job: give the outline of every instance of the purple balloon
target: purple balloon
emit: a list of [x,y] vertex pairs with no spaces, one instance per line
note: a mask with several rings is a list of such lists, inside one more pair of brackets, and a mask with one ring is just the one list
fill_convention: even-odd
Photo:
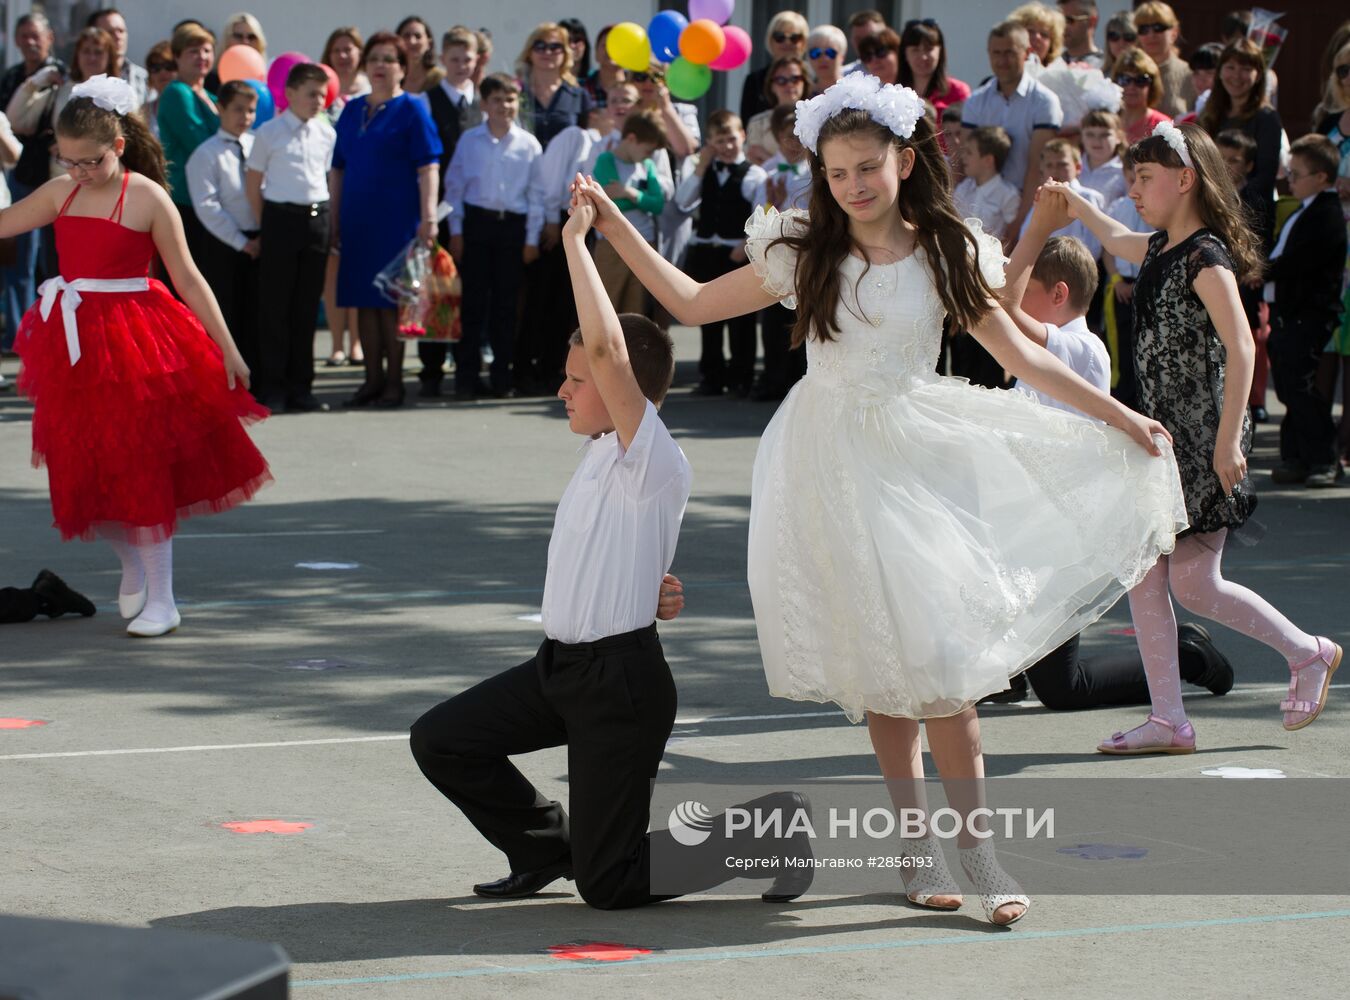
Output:
[[277,113],[285,110],[289,104],[285,94],[285,86],[287,77],[294,66],[312,61],[305,54],[295,51],[290,51],[278,56],[272,63],[267,72],[267,85]]
[[693,21],[701,19],[711,20],[720,25],[725,24],[730,18],[734,9],[734,0],[689,0],[689,21]]

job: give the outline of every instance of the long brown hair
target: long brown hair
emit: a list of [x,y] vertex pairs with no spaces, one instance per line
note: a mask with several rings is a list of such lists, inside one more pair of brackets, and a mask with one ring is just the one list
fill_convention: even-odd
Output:
[[70,138],[89,139],[110,147],[119,135],[125,138],[125,146],[121,159],[124,167],[148,178],[167,190],[166,167],[162,146],[137,114],[121,115],[97,106],[91,98],[79,97],[68,101],[58,117],[54,131],[58,134]]
[[[1250,118],[1267,103],[1267,79],[1266,64],[1260,48],[1253,40],[1243,37],[1230,44],[1222,51],[1215,69],[1215,79],[1209,99],[1197,119],[1210,135],[1217,134],[1224,122],[1233,119],[1244,121]],[[1257,70],[1257,78],[1242,107],[1236,107],[1222,82],[1221,75],[1224,64],[1232,61]]]
[[[898,151],[909,147],[916,153],[912,173],[900,182],[897,206],[905,220],[916,227],[916,248],[923,248],[938,294],[946,311],[960,328],[972,329],[991,312],[993,292],[977,267],[978,244],[953,207],[948,170],[933,128],[926,118],[920,118],[910,139],[903,139],[859,109],[845,109],[828,120],[821,129],[816,149],[833,139],[860,134],[874,138]],[[849,232],[849,218],[832,195],[820,155],[807,151],[812,178],[808,229],[802,234],[784,235],[771,244],[783,243],[797,253],[795,283],[798,305],[792,340],[795,347],[810,338],[832,341],[839,328],[837,313],[841,298],[841,264],[857,245]]]
[[[1247,210],[1234,186],[1218,148],[1207,132],[1196,123],[1184,123],[1176,126],[1184,135],[1197,178],[1195,189],[1198,209],[1203,224],[1225,244],[1235,264],[1239,283],[1260,278],[1264,268],[1264,259]],[[1170,169],[1181,169],[1186,165],[1162,136],[1150,136],[1130,146],[1124,161],[1127,168],[1132,169],[1139,164],[1151,163]]]
[[121,72],[121,60],[117,54],[115,42],[109,33],[98,27],[89,27],[82,30],[77,37],[72,53],[69,78],[75,82],[81,82],[85,79],[79,65],[80,48],[87,45],[93,45],[102,49],[106,59],[104,72],[110,77],[119,77]]

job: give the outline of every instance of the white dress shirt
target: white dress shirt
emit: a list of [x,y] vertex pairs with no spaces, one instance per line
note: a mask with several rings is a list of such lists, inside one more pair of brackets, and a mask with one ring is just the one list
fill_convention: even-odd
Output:
[[1118,198],[1127,195],[1127,187],[1123,173],[1123,166],[1120,157],[1113,157],[1099,167],[1091,168],[1085,155],[1078,179],[1081,184],[1101,194],[1105,204],[1109,206]]
[[237,251],[243,248],[248,238],[244,232],[254,232],[260,227],[245,194],[244,178],[246,162],[253,146],[254,134],[246,131],[236,138],[222,128],[193,151],[185,167],[187,183],[196,214],[205,227],[214,237]]
[[761,168],[765,174],[764,181],[756,192],[752,204],[769,206],[768,181],[784,178],[787,180],[784,203],[775,207],[782,211],[791,208],[809,209],[812,180],[807,159],[804,157],[796,163],[789,163],[780,151],[766,161]]
[[[1077,317],[1061,327],[1050,323],[1044,323],[1047,336],[1046,349],[1087,382],[1105,393],[1109,393],[1111,376],[1109,353],[1104,342],[1089,329],[1085,317]],[[1088,417],[1083,412],[1028,385],[1023,386],[1019,383],[1017,387],[1044,405],[1081,416]]]
[[256,129],[254,144],[247,163],[248,169],[264,174],[266,182],[263,192],[264,200],[277,203],[306,204],[326,202],[329,197],[327,178],[332,162],[337,133],[322,113],[304,122],[288,108]]
[[537,246],[544,221],[546,197],[539,166],[543,150],[536,137],[513,122],[506,135],[499,139],[492,134],[486,121],[464,133],[459,140],[447,172],[445,199],[451,206],[450,227],[452,235],[462,235],[465,204],[491,211],[504,211],[526,216],[526,245]]
[[1028,169],[1036,169],[1029,162],[1030,139],[1036,130],[1059,130],[1063,121],[1061,103],[1055,93],[1035,80],[1030,59],[1013,95],[1004,96],[995,77],[976,89],[963,105],[962,126],[969,129],[985,126],[1002,126],[1012,139],[1012,146],[1001,172],[1004,178],[1020,190]]
[[[1132,199],[1126,196],[1116,199],[1105,212],[1111,218],[1123,224],[1133,232],[1142,233],[1152,233],[1154,229],[1143,221]],[[1113,258],[1118,273],[1124,278],[1132,280],[1137,278],[1140,268],[1139,263],[1119,257]]]
[[626,452],[613,431],[585,443],[579,465],[560,501],[550,542],[541,621],[549,638],[567,643],[590,642],[642,628],[654,622],[662,578],[672,564],[684,511],[691,491],[692,475],[688,461],[649,401],[637,432]]
[[538,166],[538,182],[542,190],[546,222],[557,222],[570,203],[570,186],[576,173],[590,174],[593,169],[596,148],[602,140],[597,130],[569,125],[556,135],[542,154]]
[[981,223],[984,231],[1000,239],[1008,236],[1008,229],[1017,216],[1021,200],[1021,192],[998,173],[981,185],[972,177],[966,177],[957,186],[953,195],[954,204],[962,218],[977,218]]
[[[1103,249],[1101,242],[1081,220],[1072,220],[1069,225],[1055,231],[1051,236],[1066,236],[1076,238],[1085,245],[1094,260],[1099,259]],[[1068,183],[1068,187],[1099,210],[1105,211],[1106,206],[1100,193],[1084,186],[1075,178]],[[1023,222],[1018,239],[1025,233],[1033,214],[1029,212]]]

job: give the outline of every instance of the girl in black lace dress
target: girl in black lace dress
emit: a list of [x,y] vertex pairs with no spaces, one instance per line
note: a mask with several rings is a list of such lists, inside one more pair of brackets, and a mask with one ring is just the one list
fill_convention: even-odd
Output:
[[1260,275],[1258,243],[1240,214],[1239,201],[1214,142],[1198,126],[1165,123],[1126,153],[1136,175],[1131,191],[1142,219],[1159,230],[1151,235],[1132,233],[1060,184],[1047,184],[1040,197],[1064,198],[1071,217],[1081,219],[1114,255],[1142,263],[1134,293],[1135,352],[1140,412],[1161,422],[1172,435],[1190,523],[1170,556],[1164,556],[1130,595],[1130,607],[1148,678],[1153,711],[1143,725],[1105,740],[1097,749],[1108,754],[1193,753],[1196,739],[1181,699],[1175,618],[1168,591],[1190,612],[1219,622],[1268,645],[1285,657],[1291,669],[1289,695],[1281,704],[1286,730],[1308,726],[1321,712],[1343,651],[1335,642],[1303,632],[1255,592],[1222,578],[1220,560],[1228,530],[1242,526],[1257,503],[1246,472],[1252,432],[1246,404],[1252,378],[1254,346],[1238,295],[1238,283]]

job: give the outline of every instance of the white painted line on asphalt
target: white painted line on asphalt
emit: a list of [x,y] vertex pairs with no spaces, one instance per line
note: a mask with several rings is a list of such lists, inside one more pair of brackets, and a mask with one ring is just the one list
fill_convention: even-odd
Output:
[[[278,741],[234,744],[72,751],[0,755],[0,761],[114,756],[313,746],[400,741],[409,739],[407,734],[387,734],[373,736],[326,738],[306,740]],[[739,722],[776,721],[844,716],[843,711],[822,711],[817,712],[705,717],[675,720],[675,725],[704,725]],[[1262,693],[1288,690],[1286,684],[1234,688],[1234,691],[1245,693]],[[1331,684],[1332,689],[1350,688],[1349,684]]]
[[225,533],[214,532],[194,533],[175,533],[174,539],[229,539],[300,536],[351,535],[366,535],[386,533],[386,529],[313,529],[307,530],[273,531]]

